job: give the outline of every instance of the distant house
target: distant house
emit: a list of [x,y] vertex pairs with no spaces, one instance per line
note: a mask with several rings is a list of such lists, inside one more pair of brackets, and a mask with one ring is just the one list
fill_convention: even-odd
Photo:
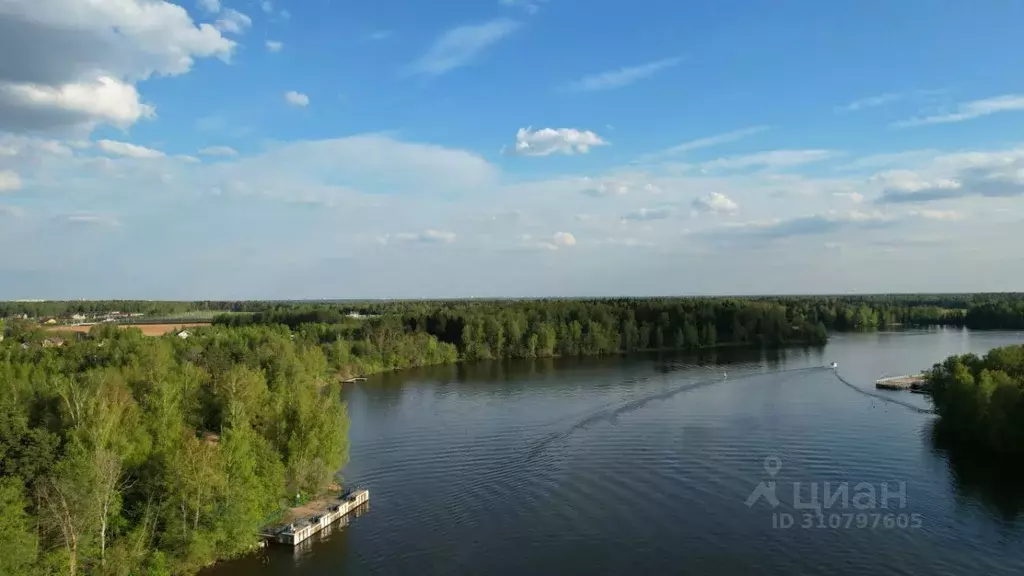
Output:
[[176,334],[178,338],[185,339],[189,338],[190,337],[190,333],[186,330],[182,330]]
[[54,318],[50,318],[45,321],[45,324],[49,325],[53,325],[57,323],[57,320]]
[[72,320],[77,321],[82,321],[86,320],[86,316],[83,314],[75,314],[71,316]]
[[60,338],[52,337],[44,340],[42,344],[44,348],[49,348],[60,347],[64,345],[65,341]]

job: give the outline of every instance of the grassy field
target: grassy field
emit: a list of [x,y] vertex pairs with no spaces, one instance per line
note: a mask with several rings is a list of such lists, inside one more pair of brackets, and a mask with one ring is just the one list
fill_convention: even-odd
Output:
[[[181,322],[177,323],[151,324],[126,325],[118,324],[119,328],[136,328],[142,331],[145,336],[161,336],[165,334],[178,331],[182,329],[193,327],[209,326],[209,322]],[[54,332],[89,332],[93,325],[80,325],[78,326],[56,326],[48,327],[47,329]]]

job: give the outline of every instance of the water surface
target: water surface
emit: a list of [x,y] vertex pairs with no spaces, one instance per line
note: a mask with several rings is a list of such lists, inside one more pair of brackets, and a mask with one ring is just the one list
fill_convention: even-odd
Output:
[[[698,355],[475,363],[384,375],[345,390],[351,417],[351,459],[344,479],[371,490],[370,509],[348,524],[296,550],[276,548],[210,570],[213,575],[460,574],[586,574],[595,573],[839,575],[885,574],[1016,575],[1024,573],[1024,527],[1017,493],[935,450],[929,436],[933,416],[856,393],[822,367],[835,360],[844,378],[871,391],[875,378],[918,371],[954,353],[979,352],[1024,340],[1021,334],[951,330],[835,335],[825,348],[771,352],[726,350]],[[821,485],[825,482],[892,486],[904,481],[904,508],[872,509],[865,513],[913,517],[920,526],[829,527],[827,522],[804,527],[791,490],[792,482]],[[759,482],[776,481],[779,505],[745,503]],[[792,513],[796,525],[787,529],[773,527],[773,514]],[[926,397],[895,391],[892,397],[928,408]],[[863,510],[833,506],[822,514],[855,514]],[[764,466],[768,456],[782,466],[771,477]]]

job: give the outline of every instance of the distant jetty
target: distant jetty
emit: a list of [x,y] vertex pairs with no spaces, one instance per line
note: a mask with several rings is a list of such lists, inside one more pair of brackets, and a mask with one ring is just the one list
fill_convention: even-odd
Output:
[[906,375],[882,378],[876,381],[876,388],[890,390],[922,390],[926,388],[927,384],[927,379],[921,373],[916,375]]

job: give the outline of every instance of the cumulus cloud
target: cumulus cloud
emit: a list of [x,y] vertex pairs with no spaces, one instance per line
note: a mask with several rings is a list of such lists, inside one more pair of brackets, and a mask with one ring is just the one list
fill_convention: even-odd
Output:
[[875,175],[871,180],[883,187],[883,193],[876,201],[881,204],[925,202],[947,200],[973,196],[990,197],[1008,197],[1024,195],[1024,148],[995,153],[964,153],[941,156],[935,159],[927,170],[891,170]]
[[558,232],[553,235],[553,241],[556,246],[564,247],[575,246],[577,243],[576,239],[574,235],[568,232]]
[[289,91],[285,93],[285,100],[288,104],[299,107],[305,107],[309,105],[310,101],[307,95],[294,91]]
[[250,17],[245,14],[231,8],[221,11],[221,17],[215,22],[215,26],[220,30],[227,33],[237,34],[241,34],[252,25],[252,21]]
[[506,153],[523,156],[546,156],[554,154],[585,154],[593,147],[609,144],[592,131],[567,128],[554,129],[550,128],[539,129],[535,131],[530,128],[522,128],[517,131],[515,147],[511,150],[505,149]]
[[13,171],[9,170],[0,171],[0,193],[15,191],[20,189],[22,184],[19,175]]
[[558,232],[549,237],[536,238],[530,234],[523,234],[519,236],[519,248],[527,250],[542,250],[553,251],[565,248],[576,246],[577,241],[574,235],[568,232]]
[[468,65],[475,61],[484,50],[510,35],[521,26],[518,22],[505,18],[498,18],[481,24],[465,25],[451,29],[442,34],[420,58],[407,67],[407,71],[414,74],[437,76]]
[[63,156],[73,156],[72,147],[79,148],[88,148],[92,143],[74,141],[62,142],[57,140],[11,134],[0,134],[0,158],[8,157],[48,155]]
[[221,9],[221,5],[220,0],[198,0],[199,6],[209,13],[214,14],[219,13]]
[[564,89],[571,91],[602,91],[627,86],[645,78],[652,76],[662,71],[680,64],[681,58],[673,57],[654,61],[643,64],[621,68],[590,75],[566,85]]
[[611,196],[622,196],[630,193],[631,189],[630,185],[624,182],[610,181],[603,181],[593,182],[589,179],[585,179],[585,184],[581,191],[584,194],[596,198],[601,198]]
[[960,122],[1003,112],[1024,110],[1024,95],[1018,94],[1010,94],[959,104],[954,112],[914,118],[895,123],[895,126],[904,127],[933,124]]
[[283,47],[283,43],[279,41],[267,40],[265,44],[266,47],[269,52],[280,52]]
[[180,75],[189,71],[195,59],[215,56],[228,60],[235,45],[210,24],[195,24],[184,7],[162,0],[41,0],[6,3],[0,8],[0,53],[20,56],[2,59],[0,63],[0,130],[17,131],[78,128],[90,129],[103,122],[125,127],[154,114],[153,107],[142,103],[134,84],[155,75]]
[[694,199],[692,206],[696,211],[711,213],[724,213],[735,212],[739,207],[737,203],[722,193],[717,192],[713,192],[705,196]]
[[238,152],[234,149],[228,146],[209,146],[198,151],[199,154],[205,156],[233,157],[238,155]]
[[153,149],[129,143],[109,140],[104,139],[97,142],[97,147],[102,151],[110,154],[127,157],[145,159],[158,158],[166,156],[163,152]]
[[671,217],[671,210],[666,207],[654,208],[656,209],[641,208],[627,214],[622,217],[623,220],[632,221],[648,221],[665,219]]

